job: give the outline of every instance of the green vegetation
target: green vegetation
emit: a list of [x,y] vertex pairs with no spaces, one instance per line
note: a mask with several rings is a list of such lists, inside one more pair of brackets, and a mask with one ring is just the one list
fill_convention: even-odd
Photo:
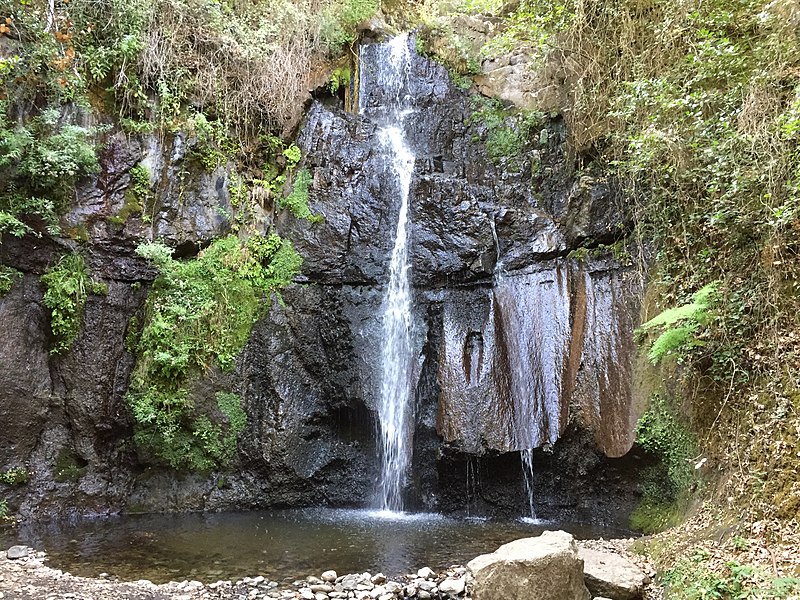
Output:
[[150,188],[150,173],[148,169],[145,165],[140,164],[133,167],[129,172],[130,178],[130,184],[125,193],[125,199],[122,208],[115,214],[108,218],[108,222],[114,227],[121,228],[127,223],[128,219],[135,215],[139,215],[143,213],[152,195]]
[[192,261],[173,260],[170,249],[160,244],[144,244],[137,251],[155,263],[160,272],[147,299],[141,331],[133,331],[127,345],[137,354],[137,363],[133,373],[127,399],[136,423],[135,442],[150,460],[179,469],[203,471],[226,464],[233,456],[236,435],[245,426],[238,398],[230,394],[217,394],[216,404],[198,402],[191,393],[191,381],[215,367],[227,372],[233,368],[235,358],[245,343],[255,320],[259,316],[261,299],[286,286],[299,271],[301,260],[289,242],[274,234],[250,237],[244,246],[234,235],[219,239]]
[[638,331],[640,335],[653,330],[662,331],[651,344],[648,356],[653,365],[657,364],[666,355],[677,354],[679,363],[683,356],[693,348],[704,345],[703,341],[698,337],[698,329],[709,321],[709,310],[717,299],[716,283],[712,283],[705,286],[692,296],[692,301],[681,306],[668,309],[643,324]]
[[676,565],[664,573],[661,580],[665,587],[665,598],[677,600],[702,600],[714,598],[725,599],[741,599],[748,598],[773,599],[794,598],[800,589],[800,577],[777,577],[750,565],[744,565],[732,560],[725,563],[722,570],[711,568],[711,554],[703,549],[696,549],[689,557],[679,560]]
[[417,53],[445,66],[453,83],[462,89],[467,90],[472,86],[472,77],[481,71],[478,53],[469,42],[456,33],[452,25],[445,18],[435,18],[427,21],[426,25],[417,33],[416,44]]
[[343,0],[339,2],[329,2],[321,14],[320,35],[323,43],[330,51],[335,52],[344,46],[353,44],[356,40],[356,27],[379,10],[380,0]]
[[53,471],[53,477],[56,482],[62,483],[77,482],[87,471],[86,461],[80,458],[75,452],[68,448],[62,448],[57,455]]
[[28,482],[30,478],[30,475],[26,469],[17,467],[8,469],[6,471],[0,472],[0,483],[1,483],[13,486],[18,485],[22,485]]
[[42,275],[41,280],[45,288],[43,302],[51,311],[51,330],[54,337],[50,352],[54,354],[62,354],[70,348],[82,326],[85,303],[89,294],[107,294],[107,288],[105,284],[93,281],[81,255],[74,253],[63,256],[56,265],[50,268]]
[[96,171],[97,163],[92,138],[96,130],[69,124],[57,108],[49,108],[27,121],[20,122],[9,114],[8,100],[0,100],[0,229],[0,236],[5,233],[18,236],[33,232],[40,234],[42,229],[51,234],[59,233],[58,216],[65,208],[76,182],[81,178]]
[[0,265],[0,298],[6,295],[11,289],[15,281],[22,277],[22,273],[14,268],[3,265]]
[[666,400],[657,395],[651,398],[649,409],[640,419],[637,425],[637,442],[639,446],[659,459],[659,464],[649,469],[642,478],[642,500],[631,517],[631,527],[646,533],[651,533],[679,523],[688,507],[690,493],[698,481],[694,467],[698,454],[697,441]]
[[521,161],[524,156],[523,152],[530,145],[533,131],[542,126],[544,115],[536,111],[522,112],[516,112],[505,108],[500,100],[474,96],[472,100],[472,111],[467,120],[467,124],[477,126],[481,133],[479,138],[484,140],[489,158],[497,165],[505,161]]
[[356,26],[378,9],[378,0],[325,0],[321,2],[280,0],[268,3],[186,0],[111,0],[104,2],[81,0],[55,4],[51,14],[47,0],[28,0],[10,5],[5,13],[12,42],[10,55],[0,63],[0,78],[12,88],[10,96],[23,102],[43,96],[57,103],[75,100],[103,105],[108,112],[117,112],[128,130],[143,131],[148,120],[167,130],[174,130],[187,120],[187,107],[191,104],[212,120],[245,132],[253,133],[262,128],[279,130],[296,117],[304,89],[304,78],[315,58],[338,54],[357,38]]
[[280,209],[288,208],[295,217],[308,220],[313,223],[322,222],[322,216],[313,214],[309,207],[309,186],[311,182],[311,175],[307,169],[300,169],[294,178],[292,191],[288,196],[280,198],[278,205]]

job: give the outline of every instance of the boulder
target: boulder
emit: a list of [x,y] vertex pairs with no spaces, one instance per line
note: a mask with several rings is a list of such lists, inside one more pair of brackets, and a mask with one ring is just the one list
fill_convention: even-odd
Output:
[[588,600],[592,597],[583,582],[583,562],[579,556],[577,547],[572,536],[564,531],[546,531],[538,537],[520,539],[504,545],[493,553],[479,556],[467,564],[472,600],[507,600],[511,598],[524,598],[528,600]]
[[586,586],[593,596],[600,596],[616,600],[637,600],[643,597],[644,588],[648,580],[647,576],[634,563],[619,555],[614,553],[583,548],[579,549],[579,556],[584,560],[584,574]]

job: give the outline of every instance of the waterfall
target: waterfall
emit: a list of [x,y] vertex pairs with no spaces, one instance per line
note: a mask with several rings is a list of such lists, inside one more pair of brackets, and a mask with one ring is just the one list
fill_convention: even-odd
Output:
[[410,112],[408,96],[404,94],[410,63],[410,54],[407,35],[401,35],[386,44],[373,44],[371,60],[360,63],[370,72],[361,77],[362,88],[371,84],[379,87],[384,105],[369,106],[369,89],[364,89],[359,95],[363,102],[361,113],[370,115],[382,125],[378,135],[385,158],[387,171],[391,174],[400,206],[389,270],[389,282],[382,306],[382,334],[381,381],[378,416],[381,445],[381,478],[379,484],[377,502],[382,510],[399,511],[403,509],[402,492],[411,460],[412,440],[411,374],[412,370],[411,317],[412,298],[409,281],[408,246],[408,199],[415,158],[406,141],[402,122]]
[[534,489],[534,474],[533,449],[524,449],[520,451],[525,488],[528,498],[529,510],[531,519],[536,519]]

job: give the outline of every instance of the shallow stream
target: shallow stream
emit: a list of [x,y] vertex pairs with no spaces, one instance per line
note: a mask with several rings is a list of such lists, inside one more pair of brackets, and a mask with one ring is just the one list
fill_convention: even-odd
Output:
[[165,515],[132,515],[79,521],[75,523],[26,525],[17,530],[0,530],[0,542],[4,548],[19,542],[49,553],[49,566],[82,576],[96,577],[102,573],[124,580],[149,579],[156,583],[187,579],[209,582],[260,575],[283,584],[331,569],[343,573],[367,571],[398,575],[426,566],[436,569],[463,563],[514,539],[536,535],[547,529],[565,529],[580,539],[625,535],[627,533],[592,526],[533,522],[529,521],[503,522],[473,519],[456,519],[433,514],[398,514],[361,510],[309,509],[301,510]]

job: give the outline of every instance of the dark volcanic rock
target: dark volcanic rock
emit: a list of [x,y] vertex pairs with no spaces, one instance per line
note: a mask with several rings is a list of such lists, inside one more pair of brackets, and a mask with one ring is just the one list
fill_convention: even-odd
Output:
[[[26,273],[0,304],[4,335],[0,341],[0,416],[16,425],[0,433],[0,463],[30,469],[32,482],[12,492],[12,507],[31,515],[35,511],[176,510],[318,505],[365,505],[373,495],[378,470],[375,413],[380,391],[381,309],[401,201],[382,137],[386,90],[371,80],[372,47],[362,48],[361,115],[314,102],[297,138],[311,175],[310,206],[324,221],[314,224],[294,218],[287,209],[275,215],[275,229],[291,240],[304,259],[303,284],[291,286],[256,325],[233,373],[209,372],[191,391],[202,400],[223,389],[241,392],[248,417],[235,467],[228,473],[184,475],[142,467],[129,442],[131,433],[124,397],[134,360],[123,346],[130,320],[141,308],[156,271],[133,252],[142,240],[163,239],[185,257],[230,231],[230,164],[207,173],[198,167],[192,140],[181,134],[168,139],[111,137],[101,158],[101,173],[84,187],[63,223],[76,237],[88,239],[82,250],[93,275],[109,284],[109,296],[92,296],[87,304],[85,325],[72,350],[63,357],[48,356],[49,319],[37,277],[75,242],[58,239],[2,239],[0,259]],[[543,516],[621,522],[632,503],[630,479],[638,460],[623,456],[631,446],[636,414],[631,400],[632,331],[637,322],[641,280],[631,267],[600,254],[582,263],[567,257],[574,248],[616,242],[625,232],[629,221],[613,181],[584,177],[577,181],[565,148],[566,133],[560,117],[547,119],[518,156],[490,159],[486,147],[487,125],[473,120],[468,95],[450,84],[443,66],[413,55],[405,90],[412,109],[402,124],[415,159],[410,196],[410,275],[413,285],[412,374],[415,421],[413,467],[407,488],[408,506],[455,513],[519,515],[527,512],[518,451],[535,447],[537,502]],[[139,211],[130,205],[131,168],[143,162],[151,172],[150,197]]]

